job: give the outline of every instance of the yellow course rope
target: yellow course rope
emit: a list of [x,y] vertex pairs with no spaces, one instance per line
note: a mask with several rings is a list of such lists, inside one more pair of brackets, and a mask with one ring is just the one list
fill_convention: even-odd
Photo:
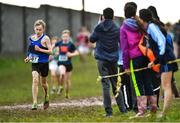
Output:
[[[119,95],[121,84],[121,77],[120,76],[127,73],[130,73],[130,71],[125,71],[120,73],[118,69],[118,73],[113,75],[102,76],[98,76],[97,80],[98,82],[102,80],[103,79],[105,79],[118,76],[117,81],[116,93],[115,97],[117,97]],[[134,69],[134,72],[137,72],[148,69],[148,67],[142,67],[144,68]],[[166,64],[172,64],[173,63],[180,62],[180,59],[177,59],[175,60],[170,61]]]
[[[121,77],[122,76],[118,75],[116,88],[116,93],[115,98],[117,98],[119,94],[121,86]],[[120,70],[119,66],[118,69],[118,73],[119,75]]]

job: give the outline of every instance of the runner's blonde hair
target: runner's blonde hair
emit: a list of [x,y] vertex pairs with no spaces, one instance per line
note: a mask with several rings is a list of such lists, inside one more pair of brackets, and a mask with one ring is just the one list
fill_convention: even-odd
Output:
[[42,26],[45,30],[46,24],[43,20],[39,19],[40,20],[36,20],[34,24],[34,28],[36,26],[42,25]]

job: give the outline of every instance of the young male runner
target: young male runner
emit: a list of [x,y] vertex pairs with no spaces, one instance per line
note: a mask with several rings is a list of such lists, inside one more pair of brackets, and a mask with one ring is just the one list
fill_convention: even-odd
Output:
[[33,79],[32,86],[32,93],[33,101],[32,110],[37,110],[38,105],[37,104],[38,89],[38,85],[40,80],[41,79],[44,92],[44,109],[46,109],[49,107],[49,103],[48,86],[47,80],[48,72],[48,64],[49,54],[53,53],[52,52],[52,50],[50,40],[48,36],[44,34],[45,28],[46,23],[42,20],[37,20],[34,24],[34,30],[35,34],[32,34],[29,38],[30,46],[29,44],[28,54],[26,58],[24,59],[25,63],[31,62],[32,64],[32,81]]

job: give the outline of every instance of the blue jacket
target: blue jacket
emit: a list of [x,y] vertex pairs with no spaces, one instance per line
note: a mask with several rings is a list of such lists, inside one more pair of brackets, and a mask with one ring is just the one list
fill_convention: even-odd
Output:
[[154,54],[155,54],[156,58],[157,59],[153,62],[156,64],[160,62],[161,65],[163,65],[167,64],[168,61],[175,60],[175,56],[173,52],[173,47],[171,37],[170,38],[168,34],[167,37],[164,37],[163,33],[160,30],[158,26],[153,23],[150,23],[148,26],[147,32],[149,35],[150,41],[149,41],[151,49],[152,49]]
[[118,52],[119,34],[119,29],[118,27],[113,20],[107,19],[103,21],[96,26],[91,36],[90,37],[90,42],[94,43],[96,42],[95,54],[95,58],[98,60],[113,62],[117,62],[118,58]]

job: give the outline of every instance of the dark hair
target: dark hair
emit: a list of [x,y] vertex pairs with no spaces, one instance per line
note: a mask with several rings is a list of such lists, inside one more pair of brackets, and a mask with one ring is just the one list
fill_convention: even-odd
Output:
[[160,19],[157,13],[157,11],[155,7],[154,6],[149,6],[148,9],[148,11],[149,9],[151,13],[153,18],[159,21],[160,21]]
[[151,21],[152,21],[152,16],[151,11],[150,11],[147,9],[141,9],[139,12],[139,17],[144,21],[148,23]]
[[157,22],[162,26],[164,27],[166,25],[162,22],[161,21],[158,15],[156,8],[153,6],[149,6],[148,9],[148,11],[149,9],[152,15],[154,21],[155,19],[156,21]]
[[161,21],[158,15],[156,8],[153,6],[149,6],[148,9],[149,10],[151,11],[153,19],[153,22],[159,26],[161,31],[164,35],[166,38],[167,32],[165,28],[165,24],[162,22]]
[[168,21],[165,25],[165,26],[170,27],[173,25],[169,22]]
[[114,12],[112,8],[107,8],[103,10],[103,15],[105,19],[113,19],[114,15]]
[[151,11],[148,9],[141,9],[139,12],[139,17],[144,21],[148,23],[152,22],[153,23],[159,26],[160,29],[164,36],[166,37],[167,33],[164,27],[159,20],[157,20],[154,18],[153,17]]
[[180,24],[180,20],[178,20],[179,25]]
[[126,2],[124,9],[125,16],[126,18],[130,18],[136,15],[136,12],[137,8],[133,7],[135,6],[127,3]]
[[134,2],[128,2],[124,5],[126,6],[127,5],[131,5],[135,7],[137,11],[137,4]]

